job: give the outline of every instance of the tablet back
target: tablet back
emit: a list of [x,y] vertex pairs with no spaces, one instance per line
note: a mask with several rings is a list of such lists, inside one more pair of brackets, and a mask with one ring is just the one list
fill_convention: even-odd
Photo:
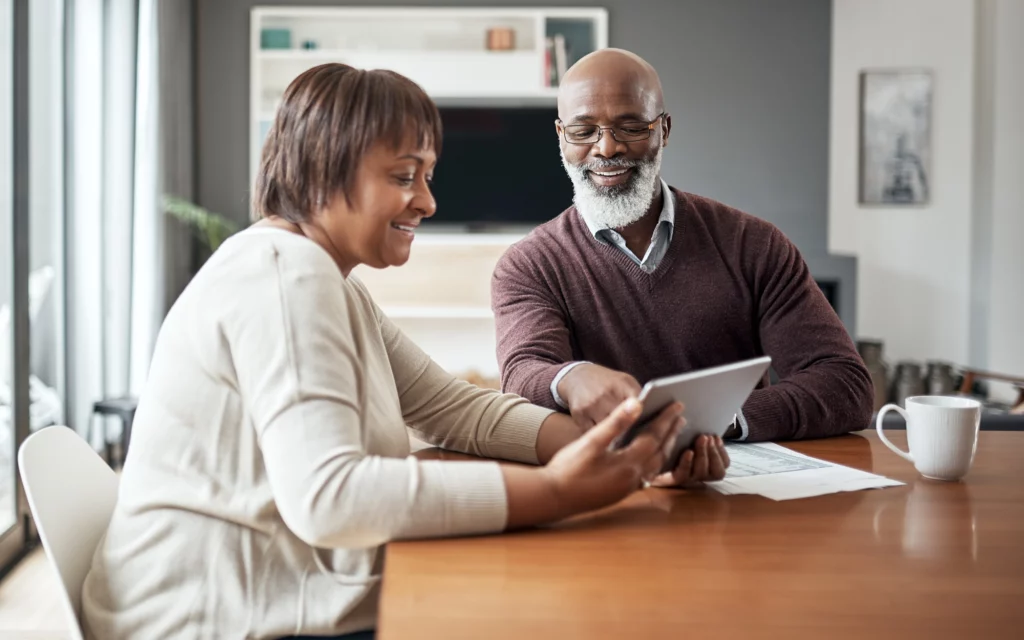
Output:
[[643,429],[643,425],[673,401],[681,401],[684,405],[684,417],[687,423],[679,435],[666,462],[666,470],[674,468],[683,452],[699,434],[723,435],[732,423],[734,417],[769,367],[771,359],[768,355],[756,358],[650,381],[644,386],[639,397],[644,408],[634,426],[615,445],[619,447],[626,446]]

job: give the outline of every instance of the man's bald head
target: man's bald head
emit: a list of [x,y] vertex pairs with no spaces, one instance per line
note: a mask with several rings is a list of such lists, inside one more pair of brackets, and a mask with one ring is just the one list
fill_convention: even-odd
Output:
[[573,183],[575,207],[590,224],[599,228],[626,228],[650,215],[657,217],[661,191],[660,174],[662,150],[667,144],[671,128],[671,117],[665,112],[660,78],[652,66],[634,53],[618,49],[603,49],[585,56],[568,70],[560,83],[558,98],[558,119],[555,124],[564,167]]
[[575,117],[581,109],[585,110],[593,103],[620,105],[634,104],[643,108],[652,117],[665,110],[661,81],[655,69],[642,58],[631,52],[620,49],[609,48],[596,51],[584,56],[569,69],[559,83],[558,102],[559,117],[565,120]]

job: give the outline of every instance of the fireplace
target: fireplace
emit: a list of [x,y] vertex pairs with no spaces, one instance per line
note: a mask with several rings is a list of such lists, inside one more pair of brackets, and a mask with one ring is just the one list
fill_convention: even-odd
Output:
[[835,279],[824,279],[816,278],[815,281],[836,313],[840,314],[839,301],[839,281]]

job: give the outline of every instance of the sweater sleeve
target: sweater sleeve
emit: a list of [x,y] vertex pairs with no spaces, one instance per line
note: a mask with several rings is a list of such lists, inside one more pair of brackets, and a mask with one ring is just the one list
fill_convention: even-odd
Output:
[[439,447],[485,457],[537,464],[536,443],[541,424],[553,411],[529,403],[522,397],[481,388],[456,378],[441,368],[374,305],[393,372],[403,414],[409,427],[419,439]]
[[341,274],[326,255],[273,249],[265,271],[250,279],[251,287],[222,322],[222,334],[234,366],[239,392],[256,436],[275,504],[287,526],[301,539],[315,547],[366,548],[394,539],[494,532],[504,528],[507,516],[507,501],[501,471],[495,462],[429,462],[367,455],[361,436],[361,386],[368,384],[353,333],[355,317]]
[[572,351],[567,316],[535,266],[515,244],[499,260],[492,278],[492,301],[497,339],[497,353],[503,390],[521,395],[536,404],[555,410],[559,409],[551,392],[551,384],[558,372],[572,360]]
[[754,268],[754,282],[758,319],[758,337],[764,352],[772,357],[772,365],[781,380],[776,384],[753,392],[742,408],[749,428],[748,441],[813,438],[837,435],[864,428],[870,420],[873,392],[870,377],[846,330],[813,279],[805,262],[796,247],[779,230],[772,228],[766,252],[758,254]]

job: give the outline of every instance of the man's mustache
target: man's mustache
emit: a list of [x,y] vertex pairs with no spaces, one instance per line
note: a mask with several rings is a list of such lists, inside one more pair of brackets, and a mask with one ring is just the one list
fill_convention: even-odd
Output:
[[594,161],[577,165],[580,170],[601,171],[612,169],[622,169],[633,168],[646,163],[643,161],[624,159],[616,160]]

